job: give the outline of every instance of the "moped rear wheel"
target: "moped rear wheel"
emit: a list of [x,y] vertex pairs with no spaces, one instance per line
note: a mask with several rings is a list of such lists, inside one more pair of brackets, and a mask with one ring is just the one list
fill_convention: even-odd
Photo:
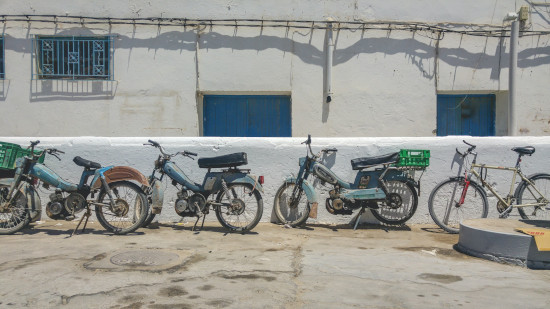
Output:
[[[29,224],[30,220],[28,213],[27,205],[27,201],[25,195],[18,191],[16,192],[11,204],[7,207],[6,211],[0,212],[0,235],[14,234]],[[6,201],[7,194],[9,189],[7,186],[0,186],[0,205],[3,205]]]
[[302,225],[307,221],[310,210],[310,206],[306,196],[302,188],[297,188],[296,194],[297,200],[291,202],[292,197],[296,184],[292,182],[285,182],[278,190],[275,196],[274,203],[274,209],[277,219],[283,224],[287,224],[293,227]]
[[371,209],[372,214],[381,222],[388,225],[399,225],[403,224],[411,218],[416,211],[418,203],[418,196],[414,187],[410,183],[402,181],[388,181],[387,185],[389,193],[385,202],[378,202],[378,209]]
[[[113,198],[115,203],[114,207],[110,206],[96,205],[95,209],[97,218],[101,225],[107,230],[115,234],[125,234],[133,232],[139,228],[145,221],[149,213],[149,205],[146,196],[141,189],[133,183],[126,181],[121,181],[108,184],[113,194]],[[98,203],[106,204],[110,204],[110,198],[106,191],[102,189],[98,198]]]
[[263,200],[259,191],[249,184],[238,184],[230,184],[228,187],[229,196],[227,196],[225,191],[221,190],[217,195],[216,202],[219,203],[230,204],[226,206],[216,206],[216,216],[221,225],[230,230],[243,232],[251,230],[257,225],[260,220],[263,213]]

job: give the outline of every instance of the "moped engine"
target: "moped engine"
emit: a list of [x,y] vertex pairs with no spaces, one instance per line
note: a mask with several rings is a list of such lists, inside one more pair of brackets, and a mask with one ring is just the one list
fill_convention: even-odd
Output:
[[55,220],[59,220],[64,218],[66,214],[65,215],[64,199],[63,195],[60,190],[56,190],[56,192],[49,195],[50,201],[47,205],[46,208],[46,213],[50,218]]
[[71,193],[68,197],[64,197],[61,190],[57,190],[49,196],[50,200],[46,207],[46,214],[52,219],[56,220],[69,219],[74,218],[74,214],[75,214],[82,210],[86,205],[86,200],[81,194],[77,193]]
[[196,193],[189,197],[187,191],[179,191],[178,194],[178,198],[175,203],[175,210],[177,214],[183,217],[190,217],[199,215],[200,213],[204,211],[206,204],[206,199],[200,194]]

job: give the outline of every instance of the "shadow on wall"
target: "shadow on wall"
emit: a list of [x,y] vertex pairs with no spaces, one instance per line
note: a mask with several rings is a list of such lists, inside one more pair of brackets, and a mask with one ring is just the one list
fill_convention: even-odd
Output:
[[[225,35],[211,31],[201,34],[198,42],[201,50],[228,48],[234,50],[251,50],[260,51],[270,49],[276,49],[286,53],[293,54],[307,64],[324,67],[326,62],[326,52],[324,48],[320,50],[310,43],[299,43],[288,37],[289,31],[283,36],[262,35],[261,31],[257,37],[241,37],[236,30],[232,35]],[[389,33],[386,37],[367,38],[362,35],[358,41],[349,47],[339,49],[337,39],[334,54],[334,66],[345,63],[362,54],[372,54],[379,53],[393,55],[403,54],[410,59],[412,64],[416,66],[426,79],[434,79],[434,71],[425,67],[425,61],[435,58],[435,46],[418,41],[414,37],[415,33],[411,33],[411,38],[403,39],[391,38]],[[66,81],[59,83],[41,80],[31,86],[31,98],[35,101],[53,99],[58,100],[87,99],[111,99],[115,93],[116,85],[105,81],[86,83],[81,83],[75,86]],[[135,30],[131,36],[116,35],[114,49],[130,49],[128,64],[132,55],[131,50],[135,48],[178,50],[194,52],[197,41],[197,34],[195,30],[187,31],[173,31],[161,33],[155,37],[148,39],[135,38]],[[472,53],[463,48],[439,48],[438,60],[456,67],[464,67],[476,69],[503,68],[508,67],[508,62],[500,59],[508,59],[508,54],[501,54],[503,39],[493,38],[498,41],[494,55],[487,54],[485,50],[480,53]],[[523,49],[518,53],[518,67],[523,68],[533,67],[550,64],[550,46]],[[31,35],[27,34],[25,39],[16,38],[6,35],[5,49],[22,53],[31,53],[32,47]],[[61,36],[84,35],[96,35],[89,29],[80,27],[64,30],[55,34]],[[499,74],[491,74],[491,78],[497,79]]]

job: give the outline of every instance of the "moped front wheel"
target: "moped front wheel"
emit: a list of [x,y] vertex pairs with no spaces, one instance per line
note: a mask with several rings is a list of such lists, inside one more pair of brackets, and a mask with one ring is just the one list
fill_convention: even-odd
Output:
[[133,232],[139,228],[145,221],[149,213],[149,205],[146,196],[141,189],[133,183],[126,181],[121,181],[108,184],[113,195],[114,205],[110,205],[110,198],[106,191],[102,189],[96,201],[102,205],[96,204],[95,210],[97,218],[101,225],[107,230],[115,234],[125,234]]
[[4,205],[8,192],[9,188],[6,186],[0,186],[0,210],[2,206],[4,209],[0,213],[0,235],[4,235],[13,234],[17,232],[29,224],[30,220],[28,213],[27,205],[27,201],[25,195],[19,191],[15,193],[15,195],[10,205]]
[[307,221],[310,210],[310,205],[302,188],[296,188],[296,184],[292,182],[285,182],[278,190],[275,196],[274,203],[274,209],[277,219],[283,224],[287,224],[293,227],[302,225]]
[[418,203],[418,196],[415,189],[410,183],[403,181],[387,181],[388,193],[386,200],[384,202],[378,203],[378,209],[371,209],[372,214],[381,222],[388,225],[402,225],[412,217],[416,211]]
[[224,204],[223,206],[216,206],[216,216],[221,225],[230,230],[243,232],[251,230],[257,225],[260,220],[263,213],[263,200],[259,191],[249,184],[244,184],[239,183],[235,184],[230,184],[227,190],[229,197],[224,189],[217,194],[216,202]]

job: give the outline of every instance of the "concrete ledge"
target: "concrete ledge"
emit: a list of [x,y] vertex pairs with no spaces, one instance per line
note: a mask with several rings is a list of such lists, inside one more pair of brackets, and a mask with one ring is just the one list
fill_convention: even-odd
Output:
[[492,219],[474,219],[462,222],[460,226],[459,241],[455,246],[455,249],[469,255],[501,263],[517,265],[534,269],[550,269],[550,251],[538,251],[534,238],[530,236],[513,230],[517,228],[536,227],[541,227],[550,228],[550,222],[535,220],[514,220]]

